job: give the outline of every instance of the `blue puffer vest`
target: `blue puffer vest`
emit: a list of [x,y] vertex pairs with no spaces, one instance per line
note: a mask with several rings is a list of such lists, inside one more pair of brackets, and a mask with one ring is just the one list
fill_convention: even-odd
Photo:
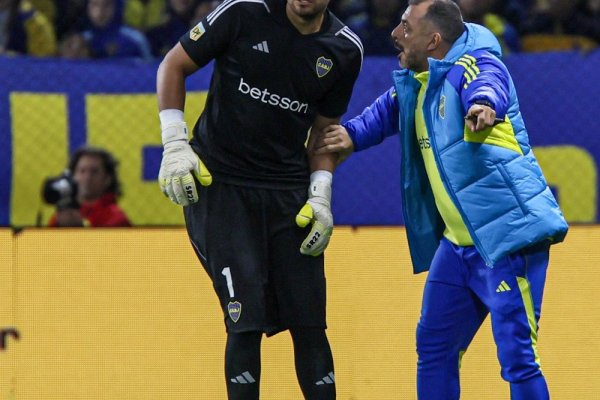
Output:
[[[520,111],[513,82],[505,68],[505,77],[510,89],[504,122],[482,132],[474,133],[465,128],[464,119],[465,111],[456,79],[450,79],[460,69],[459,76],[465,72],[464,55],[473,60],[493,60],[503,66],[497,57],[501,54],[498,42],[488,30],[473,24],[466,24],[466,31],[453,45],[444,60],[429,59],[430,77],[424,100],[423,111],[433,153],[444,185],[463,218],[478,251],[490,267],[501,258],[520,249],[545,240],[555,243],[564,240],[568,226],[532,152]],[[416,273],[428,270],[444,230],[444,224],[437,210],[416,137],[415,128],[415,106],[420,85],[410,70],[399,70],[392,73],[399,104],[402,170],[401,182],[404,217],[413,265]]]

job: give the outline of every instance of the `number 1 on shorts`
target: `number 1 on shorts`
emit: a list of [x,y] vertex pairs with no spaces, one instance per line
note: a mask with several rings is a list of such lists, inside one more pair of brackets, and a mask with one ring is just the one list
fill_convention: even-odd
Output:
[[233,287],[233,283],[231,274],[230,267],[225,267],[222,271],[222,275],[226,276],[226,281],[228,289],[229,295],[232,299],[235,296]]

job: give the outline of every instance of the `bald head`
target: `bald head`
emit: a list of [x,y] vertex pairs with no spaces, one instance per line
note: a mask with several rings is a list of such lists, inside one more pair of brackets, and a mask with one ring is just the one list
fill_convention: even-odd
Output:
[[429,66],[428,58],[443,59],[452,45],[464,31],[464,25],[460,11],[455,3],[450,0],[410,0],[408,7],[402,16],[401,22],[392,32],[392,38],[396,46],[400,51],[399,57],[401,66],[418,72],[427,70]]

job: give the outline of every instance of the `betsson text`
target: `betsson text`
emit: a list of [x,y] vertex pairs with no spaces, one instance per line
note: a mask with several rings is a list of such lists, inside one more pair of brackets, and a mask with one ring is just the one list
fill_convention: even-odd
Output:
[[248,95],[254,99],[259,100],[263,103],[278,107],[282,109],[305,114],[308,112],[308,103],[301,103],[296,100],[292,100],[287,97],[283,97],[277,94],[271,93],[266,89],[262,89],[255,88],[244,82],[243,78],[240,78],[238,89],[242,94]]

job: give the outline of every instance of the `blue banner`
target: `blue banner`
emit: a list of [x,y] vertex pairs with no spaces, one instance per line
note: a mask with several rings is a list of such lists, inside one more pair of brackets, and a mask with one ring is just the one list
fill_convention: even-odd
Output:
[[[136,225],[172,224],[181,221],[179,210],[172,211],[174,219],[143,211],[155,194],[161,196],[154,183],[160,160],[160,134],[156,133],[158,122],[154,96],[157,64],[116,61],[72,61],[52,59],[0,58],[0,226],[24,226],[36,224],[36,214],[40,208],[39,187],[44,176],[57,175],[74,149],[85,143],[105,144],[119,155],[125,188],[124,207],[131,214]],[[598,181],[597,166],[600,161],[600,123],[596,114],[600,88],[600,51],[591,54],[571,53],[527,54],[510,56],[505,61],[512,74],[520,98],[521,108],[535,153],[570,222],[598,222]],[[343,225],[402,225],[399,182],[399,140],[394,136],[376,147],[351,156],[335,173],[333,207],[336,223]],[[391,86],[391,71],[398,67],[395,57],[366,58],[345,119],[354,116]],[[186,114],[190,113],[188,122],[193,123],[202,107],[212,70],[210,66],[191,76],[186,83],[189,92]]]

